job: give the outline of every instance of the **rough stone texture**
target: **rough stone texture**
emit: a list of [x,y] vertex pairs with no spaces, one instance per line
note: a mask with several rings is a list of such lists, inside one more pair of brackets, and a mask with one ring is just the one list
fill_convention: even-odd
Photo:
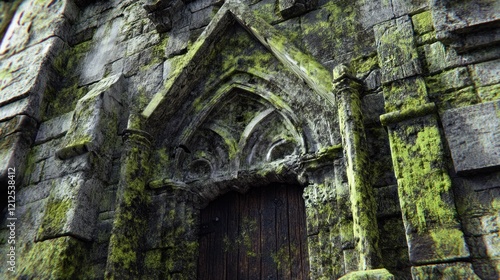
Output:
[[420,61],[418,57],[417,51],[413,35],[412,23],[410,17],[402,17],[395,20],[386,22],[382,24],[377,25],[374,29],[377,46],[380,65],[382,69],[382,83],[387,83],[393,81],[417,75],[422,73]]
[[[345,0],[249,0],[237,1],[201,0],[94,1],[90,0],[0,1],[0,205],[3,211],[7,200],[6,167],[16,167],[16,272],[4,277],[25,279],[196,279],[200,214],[207,204],[230,190],[242,192],[272,183],[298,184],[304,188],[308,255],[311,279],[370,278],[421,279],[500,279],[499,211],[500,179],[496,140],[500,91],[498,1],[404,0],[349,1]],[[356,83],[360,102],[335,101],[343,77]],[[7,264],[9,227],[5,214],[0,215],[0,263]],[[366,247],[379,247],[381,263],[365,272]],[[374,204],[358,199],[363,190],[373,190]],[[350,168],[353,162],[364,162],[356,169]],[[364,130],[352,129],[353,121]]]
[[[437,38],[452,41],[455,46],[460,49],[465,50],[487,44],[498,42],[499,36],[490,36],[498,32],[498,24],[500,17],[497,12],[498,8],[498,2],[486,0],[474,1],[464,1],[460,2],[449,0],[444,1],[434,0],[431,3],[433,18],[433,22],[437,32]],[[473,37],[475,32],[482,28],[489,29],[490,37],[483,33],[470,43],[464,41],[470,40],[465,36],[456,36],[460,33],[470,33]]]
[[39,128],[35,141],[35,144],[38,144],[49,141],[55,138],[58,138],[62,136],[69,130],[74,112],[70,112],[42,123]]
[[415,279],[429,279],[433,280],[446,279],[481,279],[473,273],[472,266],[470,263],[460,262],[461,263],[449,264],[443,264],[423,266],[418,266],[412,267],[412,274]]
[[498,132],[500,131],[500,119],[499,114],[500,103],[497,101],[447,111],[443,114],[442,119],[443,125],[451,152],[456,173],[486,170],[500,167],[500,136]]

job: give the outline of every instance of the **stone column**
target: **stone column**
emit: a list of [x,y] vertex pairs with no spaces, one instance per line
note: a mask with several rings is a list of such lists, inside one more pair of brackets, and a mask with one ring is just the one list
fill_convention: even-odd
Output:
[[348,72],[346,65],[339,65],[334,69],[333,76],[334,87],[335,91],[342,143],[346,168],[347,179],[349,187],[349,197],[353,221],[354,246],[358,255],[358,260],[357,269],[361,272],[348,274],[342,278],[349,279],[351,275],[354,278],[362,274],[367,276],[374,275],[383,279],[389,279],[393,277],[385,270],[373,270],[381,265],[381,255],[378,247],[379,235],[376,213],[377,210],[372,187],[369,181],[369,163],[363,117],[361,110],[361,99],[360,95],[361,85]]
[[333,161],[341,156],[342,149],[341,145],[326,147],[319,152],[316,157],[303,161],[302,178],[307,178],[307,185],[304,189],[303,195],[305,203],[308,249],[311,279],[338,279],[343,273],[341,233],[338,226],[340,218],[336,197],[337,188],[335,180],[333,177],[334,170]]
[[144,233],[147,223],[146,211],[150,198],[146,190],[146,186],[150,172],[149,161],[151,145],[151,137],[146,132],[138,130],[127,130],[124,136],[124,149],[121,161],[120,180],[117,195],[117,207],[115,213],[115,218],[111,235],[105,277],[107,279],[135,279],[139,277],[138,272],[138,262],[141,246],[144,241]]
[[412,274],[415,279],[426,279],[432,275],[442,274],[443,279],[477,279],[470,264],[463,261],[469,257],[469,251],[463,236],[454,203],[451,180],[448,174],[443,143],[434,104],[428,100],[425,82],[420,75],[422,72],[414,39],[411,19],[407,16],[385,22],[374,27],[379,61],[382,71],[382,79],[386,114],[380,117],[382,124],[387,127],[389,136],[395,174],[398,182],[398,191],[408,245],[410,261],[413,263]]
[[200,215],[199,207],[203,204],[199,202],[201,198],[198,193],[183,183],[166,179],[162,179],[148,183],[148,187],[154,191],[157,195],[153,197],[153,201],[151,205],[151,213],[156,213],[156,217],[154,216],[149,217],[150,225],[148,228],[148,243],[150,243],[145,254],[144,260],[143,271],[146,278],[156,279],[158,275],[168,279],[196,279],[197,271],[197,265],[199,250],[199,235]]

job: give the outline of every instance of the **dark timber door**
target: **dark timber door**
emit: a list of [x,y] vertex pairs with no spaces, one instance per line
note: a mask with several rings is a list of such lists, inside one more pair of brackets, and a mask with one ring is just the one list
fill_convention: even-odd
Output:
[[200,246],[200,252],[198,264],[198,280],[222,279],[232,280],[304,279],[308,279],[309,269],[307,251],[304,203],[302,197],[302,189],[298,186],[275,184],[264,187],[252,189],[245,194],[233,192],[226,194],[209,204],[201,213]]

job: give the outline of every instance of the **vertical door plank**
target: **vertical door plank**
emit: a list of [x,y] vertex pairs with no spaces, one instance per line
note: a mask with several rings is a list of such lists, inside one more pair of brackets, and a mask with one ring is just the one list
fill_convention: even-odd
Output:
[[289,216],[290,231],[291,257],[294,264],[291,272],[293,278],[298,279],[303,279],[301,274],[302,270],[301,260],[302,254],[301,256],[300,237],[300,216],[298,203],[297,196],[297,192],[290,191],[288,198],[290,206],[288,210]]
[[208,275],[208,260],[207,256],[209,256],[208,251],[209,242],[208,237],[208,214],[207,216],[208,209],[204,209],[204,211],[201,211],[200,220],[200,229],[199,248],[198,271],[198,279],[202,279],[206,275]]
[[239,263],[238,258],[239,250],[239,246],[236,241],[239,233],[238,229],[240,210],[240,202],[241,196],[235,193],[234,194],[228,204],[229,204],[227,216],[228,222],[227,221],[226,235],[222,245],[225,250],[226,254],[226,280],[238,280],[238,267]]
[[288,199],[290,204],[289,211],[290,235],[291,256],[294,264],[292,268],[292,278],[297,279],[305,279],[303,264],[303,259],[308,257],[303,255],[302,244],[302,240],[306,238],[302,229],[305,225],[302,218],[305,214],[304,209],[301,205],[303,205],[302,192],[299,188],[294,188],[295,191],[289,193]]
[[247,252],[249,269],[248,279],[261,279],[261,255],[262,257],[261,248],[261,231],[262,223],[260,215],[261,209],[260,205],[261,195],[261,188],[257,188],[252,190],[247,194],[249,201],[249,210],[250,230],[249,235],[250,245]]
[[262,187],[262,195],[261,204],[262,214],[261,218],[262,222],[261,237],[262,265],[261,279],[272,280],[277,279],[277,266],[273,258],[276,253],[276,211],[274,202],[275,196],[275,187],[271,185],[271,186]]
[[275,262],[277,262],[278,274],[278,279],[283,279],[290,280],[291,262],[290,249],[289,226],[298,226],[293,224],[289,224],[288,211],[288,190],[286,185],[277,184],[275,185],[276,191],[276,196],[274,202],[276,209],[276,228],[277,248],[277,252],[275,258]]
[[238,245],[239,250],[239,254],[238,259],[239,257],[238,272],[238,279],[242,280],[244,279],[248,279],[248,261],[246,243],[247,231],[247,225],[249,221],[249,207],[250,207],[248,199],[248,195],[240,196],[239,215],[238,237],[236,241]]

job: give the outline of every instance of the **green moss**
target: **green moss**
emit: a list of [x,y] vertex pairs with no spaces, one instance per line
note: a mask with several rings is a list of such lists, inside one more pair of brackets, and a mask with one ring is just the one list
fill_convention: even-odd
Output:
[[38,236],[43,238],[56,236],[61,233],[64,227],[67,222],[67,212],[71,209],[72,205],[71,200],[67,199],[66,200],[50,199],[47,204],[43,220],[40,227],[38,231]]
[[[150,200],[149,194],[145,191],[146,179],[150,173],[149,170],[149,152],[142,147],[135,145],[127,151],[127,156],[123,164],[121,176],[124,178],[124,187],[120,201],[117,207],[113,230],[110,242],[110,253],[108,257],[108,269],[105,275],[106,279],[123,279],[133,277],[138,277],[138,256],[140,241],[144,233],[144,229],[146,225],[146,215],[145,210]],[[139,135],[130,135],[129,138],[130,143],[144,142]]]
[[444,93],[436,96],[436,102],[440,110],[444,110],[463,107],[472,105],[476,104],[480,102],[480,100],[475,91],[473,87],[470,87],[448,93]]
[[414,108],[428,103],[427,92],[425,83],[422,78],[413,78],[405,80],[396,81],[387,85],[383,87],[383,91],[385,102],[385,110],[389,113],[394,111],[403,110],[411,110]]
[[375,55],[371,55],[373,56],[365,57],[366,56],[359,57],[351,61],[350,65],[351,67],[351,71],[354,73],[366,73],[374,69],[379,68],[378,63],[378,57]]
[[500,99],[500,84],[496,84],[490,86],[480,87],[477,89],[479,97],[480,97],[482,102],[486,102]]
[[429,32],[433,30],[434,28],[433,29],[432,15],[430,11],[424,11],[424,12],[417,14],[413,16],[412,17],[413,26],[416,33],[421,35]]
[[85,256],[89,253],[83,242],[79,241],[72,237],[61,237],[57,238],[35,243],[31,246],[23,247],[28,250],[20,257],[23,261],[18,263],[18,279],[75,279],[77,278],[84,279],[88,273],[82,269],[85,263]]
[[430,230],[430,235],[434,243],[433,249],[436,255],[442,259],[451,256],[456,256],[460,257],[469,255],[469,253],[464,245],[464,238],[463,234],[461,230],[456,228],[439,228]]
[[436,223],[444,227],[452,226],[456,226],[456,213],[453,205],[444,198],[450,194],[452,184],[450,178],[446,171],[443,159],[444,155],[439,128],[432,125],[427,125],[422,127],[412,126],[408,126],[404,132],[390,132],[391,148],[396,176],[398,179],[399,191],[399,195],[404,216],[408,221],[418,232],[425,231],[430,226]]
[[91,41],[87,41],[70,48],[57,55],[52,62],[53,69],[60,78],[56,84],[48,84],[45,91],[42,108],[44,108],[42,119],[47,120],[65,113],[69,112],[74,109],[79,99],[83,97],[87,92],[87,87],[78,85],[78,77],[74,76],[81,61],[90,49],[91,45]]
[[394,277],[388,270],[384,269],[373,269],[375,270],[362,271],[358,271],[349,273],[339,279],[340,280],[392,280],[396,279]]

